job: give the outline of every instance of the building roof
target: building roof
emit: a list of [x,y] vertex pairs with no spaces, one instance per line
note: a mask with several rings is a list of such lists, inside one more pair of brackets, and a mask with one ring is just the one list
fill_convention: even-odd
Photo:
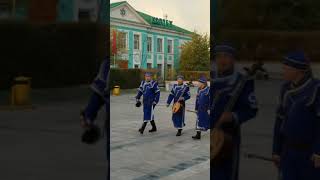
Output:
[[[155,27],[165,29],[172,30],[178,32],[180,32],[188,34],[192,34],[192,32],[185,29],[177,26],[173,24],[169,26],[165,26],[153,23],[153,19],[157,17],[154,17],[145,13],[141,12],[136,10],[137,13],[147,22],[153,27]],[[127,3],[127,1],[121,1],[119,2],[111,3],[110,6],[110,8],[114,8],[121,5],[125,3]]]
[[121,1],[119,2],[115,2],[110,4],[110,8],[113,8],[118,6],[124,3],[126,3],[126,1]]

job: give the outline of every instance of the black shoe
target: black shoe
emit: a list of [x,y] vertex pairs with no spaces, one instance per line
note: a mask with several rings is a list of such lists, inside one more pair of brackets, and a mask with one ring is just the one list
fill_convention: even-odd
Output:
[[198,130],[195,136],[192,136],[193,139],[201,139],[201,132],[199,131]]
[[178,131],[176,135],[177,136],[181,136],[182,132],[182,129],[178,129]]
[[152,129],[148,131],[151,132],[156,132],[157,130],[156,125],[154,120],[150,121],[150,122],[152,126]]
[[144,134],[143,133],[147,124],[147,122],[143,122],[143,123],[140,129],[139,130],[140,134]]

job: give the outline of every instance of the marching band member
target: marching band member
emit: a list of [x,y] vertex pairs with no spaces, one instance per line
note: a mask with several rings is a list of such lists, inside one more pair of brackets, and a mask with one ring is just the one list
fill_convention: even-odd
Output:
[[196,135],[191,137],[194,139],[201,139],[201,131],[207,131],[210,127],[209,117],[210,101],[210,94],[209,90],[210,90],[209,86],[207,84],[207,79],[204,77],[200,77],[198,81],[199,85],[198,84],[198,88],[199,86],[196,99],[195,108],[197,114],[196,129]]
[[[255,117],[258,110],[254,90],[254,81],[251,79],[246,81],[243,88],[232,109],[231,112],[225,112],[225,109],[232,97],[234,91],[243,77],[244,75],[235,71],[234,66],[236,58],[235,55],[235,49],[227,44],[223,44],[219,45],[216,45],[214,49],[214,58],[217,68],[216,76],[211,87],[211,106],[210,117],[213,129],[219,127],[224,132],[230,134],[232,138],[232,146],[230,156],[214,166],[211,166],[211,179],[218,180],[237,180],[238,178],[239,155],[240,141],[240,125]],[[217,163],[211,161],[211,163]]]
[[142,81],[138,89],[138,92],[136,98],[136,106],[139,107],[141,106],[140,98],[143,96],[143,113],[144,111],[143,123],[139,131],[142,135],[148,122],[150,122],[152,126],[152,129],[148,131],[150,132],[154,132],[158,130],[157,129],[154,119],[154,111],[155,107],[158,103],[160,98],[160,90],[158,86],[158,83],[152,79],[152,75],[150,72],[146,72],[145,75],[145,80]]
[[310,64],[303,52],[298,51],[290,53],[284,58],[283,67],[285,83],[282,86],[280,93],[279,104],[277,110],[277,114],[274,129],[273,152],[273,158],[275,163],[279,169],[282,176],[283,180],[320,180],[320,81],[314,78],[312,74]]
[[[86,143],[91,144],[95,143],[99,138],[100,134],[100,131],[98,127],[95,122],[97,114],[101,107],[105,105],[106,114],[107,113],[109,113],[109,88],[108,84],[109,72],[109,64],[108,60],[104,60],[101,65],[98,73],[95,79],[91,85],[92,86],[90,86],[93,92],[90,98],[86,107],[81,113],[80,118],[81,116],[81,126],[86,129],[87,129],[85,133],[84,133],[82,137],[82,141]],[[109,127],[105,127],[105,132],[109,131]],[[109,141],[107,136],[107,143]]]
[[[173,100],[174,106],[179,105],[177,112],[173,112],[172,117],[173,124],[176,129],[178,129],[176,136],[181,136],[183,128],[185,125],[185,104],[188,99],[190,99],[190,94],[189,87],[185,84],[183,82],[184,79],[183,76],[179,75],[178,77],[177,75],[177,84],[174,84],[173,88],[172,88],[167,100],[167,106],[168,108],[171,103]],[[175,109],[175,107],[172,108]],[[180,104],[175,104],[178,103]]]

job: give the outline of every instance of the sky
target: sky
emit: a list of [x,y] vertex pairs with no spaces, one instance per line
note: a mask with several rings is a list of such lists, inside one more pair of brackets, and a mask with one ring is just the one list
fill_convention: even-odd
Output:
[[[164,14],[168,14],[168,20],[172,20],[173,24],[191,31],[195,30],[199,33],[205,33],[210,34],[210,0],[126,0],[130,5],[137,10],[158,18],[164,18]],[[111,3],[116,2],[123,1],[121,0],[110,0]]]

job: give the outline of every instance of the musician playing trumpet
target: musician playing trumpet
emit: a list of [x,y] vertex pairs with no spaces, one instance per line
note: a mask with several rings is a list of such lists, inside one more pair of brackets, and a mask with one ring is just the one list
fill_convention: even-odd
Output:
[[[217,72],[216,76],[211,85],[210,93],[212,98],[211,101],[210,119],[213,126],[213,130],[211,133],[211,144],[219,144],[220,139],[213,136],[215,132],[222,132],[222,137],[231,137],[229,141],[231,145],[218,154],[212,153],[211,151],[211,179],[218,180],[237,180],[238,178],[239,155],[240,141],[240,125],[255,117],[258,110],[254,90],[254,83],[253,79],[247,79],[244,74],[235,71],[234,65],[236,58],[236,53],[234,48],[227,44],[223,44],[219,45],[216,45],[214,49],[214,61],[216,65]],[[217,152],[218,147],[212,146],[213,152]],[[224,158],[216,158],[216,156],[220,156]],[[216,161],[221,160],[221,163]]]
[[181,136],[183,128],[185,125],[185,102],[191,97],[189,87],[185,84],[184,83],[184,78],[182,75],[178,75],[177,78],[177,84],[174,84],[168,97],[167,102],[167,106],[168,108],[173,100],[173,105],[172,112],[173,110],[172,119],[174,127],[178,130],[176,136]]

